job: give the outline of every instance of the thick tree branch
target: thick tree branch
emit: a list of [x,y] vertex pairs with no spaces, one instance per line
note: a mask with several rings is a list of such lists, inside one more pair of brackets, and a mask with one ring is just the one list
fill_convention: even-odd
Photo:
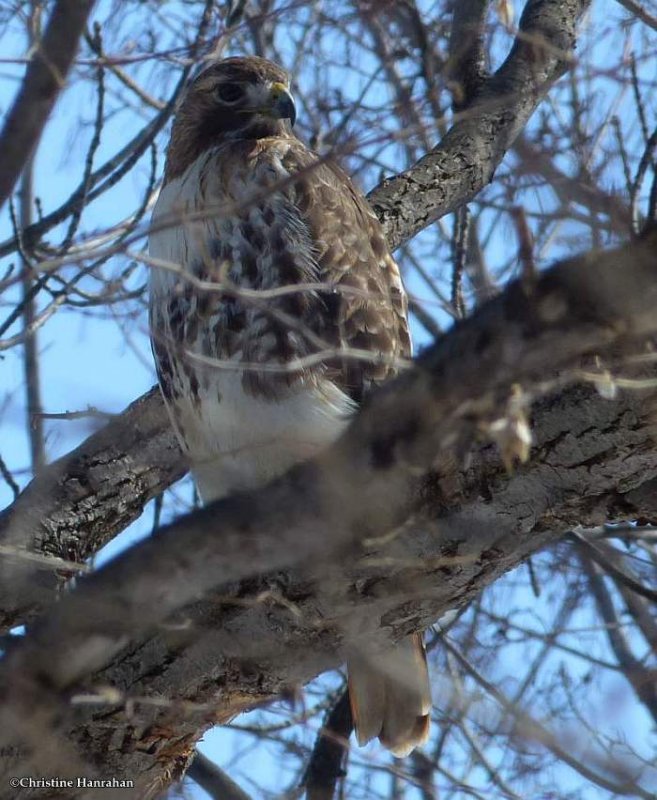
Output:
[[[58,746],[46,733],[65,731],[85,757],[107,773],[138,778],[138,797],[153,794],[184,772],[195,740],[204,729],[339,662],[344,638],[382,641],[422,628],[444,611],[468,601],[489,582],[572,525],[654,511],[657,468],[649,412],[633,397],[612,403],[574,389],[537,408],[537,462],[509,479],[487,447],[463,473],[455,460],[423,491],[422,526],[406,528],[381,555],[387,565],[362,565],[334,582],[295,577],[260,600],[246,588],[240,588],[241,607],[206,601],[178,611],[190,625],[167,628],[165,615],[221,581],[292,563],[312,565],[314,559],[358,551],[361,540],[404,521],[418,473],[427,471],[437,450],[461,452],[475,432],[503,413],[510,385],[519,380],[525,389],[541,391],[546,370],[578,366],[579,356],[614,347],[622,354],[631,340],[654,329],[644,306],[654,307],[654,242],[637,244],[602,258],[602,272],[592,258],[575,264],[573,284],[559,270],[543,277],[534,295],[515,287],[430,351],[411,373],[375,397],[345,439],[313,465],[304,466],[254,498],[239,498],[185,520],[79,586],[7,657],[1,729],[34,746],[32,766],[49,763],[39,758],[42,742]],[[382,185],[371,197],[395,246],[469,198],[489,180],[507,148],[549,86],[567,66],[582,2],[540,0],[527,4],[517,44],[502,68],[480,88],[473,103],[438,148],[401,176]],[[0,520],[0,535],[14,547],[40,551],[42,537],[50,542],[45,551],[79,560],[137,515],[145,502],[185,471],[158,396],[147,397],[37,482]],[[0,592],[8,585],[6,625],[42,611],[54,598],[54,574],[20,560],[0,575]],[[99,698],[95,711],[69,705],[69,694],[86,675]],[[125,649],[105,672],[93,674],[128,639],[157,631],[151,639]],[[15,774],[17,764],[0,759],[0,775]],[[113,697],[97,688],[108,683],[116,687]],[[36,576],[43,587],[24,594]],[[18,750],[18,767],[31,766]],[[90,484],[85,481],[90,466],[97,470]],[[211,522],[214,539],[201,530]]]
[[657,389],[646,395],[629,394],[615,401],[605,400],[591,387],[576,387],[537,403],[533,415],[535,460],[509,477],[493,447],[486,447],[471,455],[467,471],[457,461],[446,464],[422,493],[427,503],[413,524],[386,546],[372,544],[364,561],[343,571],[335,569],[327,581],[313,587],[301,577],[287,576],[252,582],[185,611],[178,624],[125,653],[107,670],[94,677],[91,688],[112,685],[125,694],[116,701],[104,699],[101,687],[97,706],[85,714],[78,713],[71,735],[87,758],[103,766],[105,773],[140,777],[140,789],[154,792],[185,768],[194,741],[211,724],[224,722],[244,709],[273,698],[340,662],[340,650],[346,631],[355,630],[362,640],[382,643],[427,626],[446,611],[466,604],[500,575],[578,524],[599,524],[602,520],[656,514],[654,417]]
[[[261,492],[234,497],[188,516],[91,576],[60,602],[8,656],[2,668],[3,701],[0,730],[25,732],[49,720],[67,720],[67,689],[108,661],[129,640],[150,630],[175,610],[221,583],[293,564],[321,563],[326,571],[328,555],[351,551],[364,539],[396,528],[408,515],[411,490],[433,463],[436,453],[461,452],[465,442],[504,412],[511,385],[518,382],[531,393],[545,387],[546,373],[579,365],[582,356],[614,348],[620,353],[655,328],[657,252],[656,235],[618,250],[567,261],[539,277],[531,293],[516,283],[425,353],[414,368],[376,394],[358,416],[347,435],[317,459],[294,470]],[[542,501],[528,502],[527,489],[515,498],[527,511],[514,510],[506,528],[503,516],[481,505],[481,484],[471,487],[470,515],[441,520],[433,559],[411,562],[425,577],[404,578],[407,555],[397,573],[388,578],[381,597],[375,587],[391,571],[389,565],[369,587],[370,602],[361,597],[359,614],[352,604],[336,603],[335,579],[324,590],[324,625],[335,630],[323,647],[308,648],[308,627],[303,645],[313,653],[295,667],[298,679],[308,679],[309,659],[318,671],[340,658],[335,651],[341,637],[386,638],[379,626],[391,626],[394,637],[427,624],[437,613],[464,602],[490,580],[563,530],[568,508],[587,524],[592,514],[586,502],[577,503],[571,494],[563,495],[562,478],[544,453],[538,452],[545,469],[538,480]],[[641,478],[625,478],[625,488],[656,475],[655,457],[638,450]],[[443,559],[457,544],[458,568],[438,593],[435,577],[452,563]],[[613,516],[614,504],[604,492],[615,492],[619,477],[617,473],[605,491],[599,474],[595,478],[596,494],[603,494],[604,516]],[[228,621],[216,627],[216,619],[209,625],[223,642],[224,661],[235,633]],[[216,717],[209,708],[188,712],[196,733]],[[248,660],[252,645],[241,641],[237,653]],[[431,494],[435,516],[443,501],[440,491]],[[271,653],[258,655],[258,662],[281,655],[281,645]],[[416,597],[417,611],[409,623],[408,601]],[[637,460],[622,459],[623,469],[637,470]],[[287,637],[282,651],[295,651],[293,637]],[[459,506],[453,495],[443,502],[448,509]],[[602,454],[603,461],[618,457],[616,450]],[[237,697],[224,710],[235,714]],[[29,705],[39,709],[38,722],[29,711]],[[204,630],[204,645],[216,640]],[[478,523],[471,513],[478,506],[481,517]],[[531,540],[517,535],[532,529]],[[405,617],[399,617],[399,602],[406,608]],[[314,622],[314,638],[323,637]],[[425,514],[423,530],[431,527]],[[197,625],[191,640],[196,647]]]
[[87,20],[93,6],[93,0],[58,0],[52,12],[42,41],[38,43],[17,97],[6,119],[0,138],[0,208],[4,205],[39,139],[57,98],[64,86],[81,38]]
[[[0,515],[0,629],[5,630],[39,613],[53,602],[55,589],[61,584],[60,570],[66,575],[66,566],[56,559],[81,562],[88,558],[140,515],[145,504],[185,473],[186,467],[157,387],[137,400],[119,417],[88,439],[78,448],[43,471],[8,509]],[[29,560],[26,556],[33,552],[53,556],[53,564]]]
[[576,26],[588,5],[587,0],[528,0],[520,22],[520,30],[509,56],[495,74],[482,84],[474,99],[437,147],[422,158],[408,170],[382,183],[370,193],[369,200],[384,226],[389,243],[393,250],[440,217],[469,201],[490,181],[502,158],[551,86],[570,66],[576,41]]
[[[654,488],[657,465],[654,450],[654,413],[657,389],[642,398],[632,393],[616,401],[605,400],[591,388],[577,387],[538,403],[534,411],[535,461],[509,477],[492,447],[474,454],[466,471],[457,462],[446,465],[433,486],[425,491],[428,519],[422,518],[384,549],[371,544],[368,557],[345,577],[342,572],[314,590],[304,579],[289,577],[242,586],[234,600],[228,594],[186,610],[176,625],[163,629],[151,640],[123,652],[109,669],[94,677],[86,691],[97,695],[96,706],[78,706],[70,737],[104,774],[139,778],[140,797],[178,778],[189,761],[194,740],[211,724],[226,721],[241,710],[284,692],[337,663],[345,629],[355,628],[363,639],[385,641],[426,626],[447,610],[465,604],[499,575],[577,524],[592,525],[621,516],[656,515],[657,495]],[[115,686],[112,698],[102,687]]]
[[[45,552],[67,560],[83,561],[139,515],[144,505],[185,471],[158,392],[150,392],[131,406],[128,412],[36,479],[16,503],[0,516],[0,545],[19,550]],[[562,56],[574,46],[574,30],[584,4],[569,0],[531,0],[521,22],[522,34],[504,65],[488,80],[475,104],[438,147],[407,172],[380,185],[370,196],[395,246],[428,224],[427,207],[432,206],[432,219],[461,204],[484,185],[501,156],[546,91],[548,73],[553,81],[565,66]],[[0,561],[0,631],[25,620],[48,605],[58,581],[53,568],[13,557],[9,563]],[[477,165],[481,165],[480,178],[472,178]]]
[[[39,660],[38,652],[47,649],[41,656],[53,683],[65,686],[102,665],[123,644],[125,636],[140,635],[175,611],[220,584],[333,554],[405,522],[413,476],[430,469],[436,455],[494,420],[502,411],[514,383],[536,392],[547,374],[577,366],[581,358],[653,332],[657,327],[654,310],[657,299],[657,230],[644,240],[617,250],[592,254],[560,264],[540,276],[530,292],[518,281],[423,354],[413,368],[373,395],[343,438],[317,458],[297,468],[259,492],[237,495],[188,515],[86,579],[75,593],[64,599],[34,632],[36,651],[29,656],[32,669]],[[101,632],[107,639],[102,649],[95,640]],[[221,531],[221,548],[217,550],[217,530]],[[163,587],[161,575],[169,577]]]

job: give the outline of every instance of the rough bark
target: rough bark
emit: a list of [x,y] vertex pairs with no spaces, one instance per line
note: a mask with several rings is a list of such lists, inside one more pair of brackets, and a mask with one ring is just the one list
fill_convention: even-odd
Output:
[[[581,357],[611,350],[621,356],[637,338],[654,330],[655,238],[651,243],[565,266],[530,287],[516,286],[429,351],[412,371],[375,397],[344,439],[320,458],[255,496],[235,499],[187,518],[80,585],[37,624],[25,641],[12,648],[2,666],[0,797],[17,795],[4,778],[15,773],[93,774],[137,779],[136,797],[152,796],[182,774],[201,731],[338,663],[345,639],[380,644],[426,626],[446,610],[465,603],[486,585],[576,524],[591,524],[623,516],[653,517],[656,510],[657,460],[653,447],[654,390],[608,402],[589,389],[568,389],[540,402],[535,410],[535,459],[509,477],[493,447],[478,448],[466,470],[461,459],[474,435],[502,415],[514,381],[540,394],[547,370],[576,368]],[[587,4],[573,0],[529,0],[520,24],[521,32],[507,60],[493,77],[479,75],[468,89],[468,104],[442,142],[408,171],[376,188],[370,198],[395,248],[443,214],[472,198],[492,177],[505,152],[549,88],[568,66],[575,42],[575,27]],[[79,561],[140,514],[143,505],[185,471],[159,398],[152,392],[40,477],[0,519],[0,545]],[[53,602],[58,579],[56,569],[14,554],[0,575],[5,627],[45,611]],[[378,560],[352,565],[364,539],[399,527],[389,544],[367,544]],[[297,564],[306,571],[255,578],[258,572]],[[69,703],[85,689],[97,693],[96,707]],[[238,586],[224,584],[219,595],[192,602],[218,584],[251,575]],[[456,455],[442,458],[438,475],[428,473],[437,451]],[[67,796],[112,796],[105,790]],[[413,523],[403,523],[413,508]]]
[[[348,434],[325,453],[260,492],[228,499],[187,517],[92,575],[48,613],[2,663],[1,745],[31,751],[19,766],[44,769],[49,759],[81,769],[69,742],[77,741],[86,758],[105,774],[139,777],[138,796],[157,791],[184,768],[193,743],[205,727],[338,663],[343,642],[366,641],[371,646],[422,628],[446,610],[465,603],[485,585],[575,524],[591,525],[621,515],[652,517],[657,460],[652,449],[652,393],[643,402],[633,395],[614,403],[597,399],[591,390],[572,390],[538,408],[535,465],[508,478],[490,448],[484,448],[465,472],[457,466],[473,436],[506,414],[511,385],[518,381],[529,394],[542,392],[553,370],[577,369],[582,358],[613,349],[618,357],[636,350],[637,340],[655,330],[657,251],[655,233],[644,242],[566,262],[539,277],[533,288],[516,283],[427,351],[408,372],[376,394],[357,417]],[[165,622],[171,613],[219,584],[295,564],[304,566],[306,578],[290,575],[275,580],[269,604],[254,600],[262,587],[258,580],[239,589],[247,608],[208,603],[185,608],[186,622],[126,650],[127,642]],[[131,697],[166,697],[172,704],[164,710],[145,701],[142,724],[125,715],[125,698],[105,700],[100,715],[75,722],[68,702],[71,691],[121,650],[109,672],[95,676],[94,683],[111,684]],[[346,571],[339,558],[359,552],[364,539],[397,530],[376,564]],[[428,479],[437,452],[442,454],[439,476]],[[5,776],[18,768],[10,760],[0,764]],[[414,507],[414,522],[403,524]]]
[[[136,797],[152,795],[182,774],[201,730],[272,697],[338,663],[346,619],[365,636],[397,637],[425,625],[449,608],[463,603],[530,553],[558,540],[563,530],[628,515],[654,517],[657,512],[657,459],[654,453],[654,409],[657,393],[629,394],[615,401],[605,400],[589,387],[576,387],[539,402],[534,410],[535,460],[508,477],[493,447],[479,449],[466,471],[454,463],[436,482],[440,499],[434,525],[419,524],[398,537],[388,554],[390,563],[358,570],[342,587],[326,586],[318,593],[308,581],[282,574],[240,588],[237,601],[226,595],[187,609],[177,628],[173,625],[139,646],[128,647],[108,670],[97,674],[79,690],[97,693],[97,705],[76,712],[70,735],[101,774],[138,778]],[[103,695],[103,687],[110,685],[123,694],[119,698]],[[256,600],[263,589],[269,589],[269,600]],[[4,774],[10,774],[16,763],[2,764]]]
[[[463,117],[457,121],[441,144],[408,171],[379,185],[369,196],[387,231],[391,247],[398,246],[439,216],[467,201],[490,180],[504,153],[550,86],[567,65],[566,55],[574,49],[576,24],[587,4],[570,0],[532,0],[526,7],[520,25],[521,33],[509,56],[497,73],[483,82]],[[159,393],[152,391],[132,405],[128,411],[36,479],[16,502],[0,516],[0,546],[82,562],[136,518],[148,501],[185,472]],[[13,555],[0,562],[0,631],[39,613],[48,603],[58,582],[55,570],[66,566],[42,563]],[[454,37],[461,38],[466,33],[462,19]]]
[[369,200],[384,226],[389,244],[395,248],[440,217],[468,202],[491,180],[504,155],[551,86],[567,69],[573,56],[578,21],[588,6],[586,0],[530,0],[525,6],[519,25],[520,32],[508,57],[495,74],[484,80],[443,140],[408,170],[384,182],[369,194]]
[[[51,465],[36,477],[13,504],[0,515],[0,629],[6,630],[35,616],[52,603],[56,589],[71,573],[71,567],[58,561],[83,562],[139,516],[147,502],[185,473],[186,466],[168,419],[159,391],[156,387],[135,402],[123,413],[69,454]],[[39,560],[31,558],[31,553],[45,556]]]

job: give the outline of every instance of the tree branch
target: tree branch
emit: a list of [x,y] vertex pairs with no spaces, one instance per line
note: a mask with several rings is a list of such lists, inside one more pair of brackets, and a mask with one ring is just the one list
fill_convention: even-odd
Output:
[[654,669],[646,666],[633,654],[630,642],[623,629],[623,624],[616,611],[612,597],[605,583],[603,570],[594,561],[580,542],[578,549],[581,562],[588,579],[591,592],[604,625],[605,632],[611,649],[617,660],[621,671],[653,720],[657,720],[657,693],[654,680]]
[[595,214],[602,214],[607,216],[609,228],[618,236],[625,237],[631,233],[631,215],[629,206],[618,196],[606,193],[599,187],[594,186],[577,177],[571,177],[557,167],[551,155],[544,152],[534,145],[525,136],[519,136],[512,149],[520,160],[515,174],[524,175],[540,175],[548,184],[565,207],[573,203],[581,204]]
[[[207,31],[212,19],[213,0],[204,0],[204,6],[192,40],[188,47],[189,61],[180,72],[179,78],[169,98],[160,111],[123,147],[103,164],[91,172],[87,177],[58,208],[38,220],[20,233],[23,241],[31,244],[36,242],[48,231],[71,216],[76,214],[83,203],[89,203],[115,185],[134,165],[152,145],[155,138],[168,122],[175,109],[176,103],[192,71],[194,59],[198,56],[202,48],[204,35]],[[10,254],[20,246],[19,237],[13,236],[0,243],[0,257]]]
[[[458,458],[473,435],[504,414],[510,385],[519,381],[527,391],[543,392],[546,370],[578,366],[582,354],[630,349],[631,340],[653,330],[655,244],[653,240],[573,263],[541,277],[534,295],[515,286],[430,350],[410,373],[375,396],[343,440],[315,463],[301,467],[260,494],[231,500],[184,520],[80,584],[6,657],[0,731],[13,731],[34,747],[34,764],[55,730],[107,773],[137,778],[140,797],[150,796],[184,772],[195,740],[204,729],[337,663],[345,637],[385,641],[422,628],[447,609],[465,603],[486,584],[576,523],[654,512],[657,468],[648,413],[635,397],[612,403],[575,389],[538,406],[536,428],[538,463],[509,477],[487,447],[461,472]],[[472,105],[439,146],[406,173],[382,185],[371,197],[395,246],[477,192],[490,179],[505,150],[550,85],[566,67],[583,1],[531,0],[522,16],[521,34],[504,66],[483,84]],[[159,398],[152,393],[33,484],[0,520],[0,533],[14,546],[40,551],[43,532],[57,555],[79,559],[138,515],[144,503],[184,471]],[[275,601],[257,600],[256,578],[240,590],[240,607],[228,587],[221,598],[180,608],[220,582],[281,566],[296,564],[358,552],[362,539],[391,529],[406,518],[419,473],[427,473],[436,453],[453,450],[457,458],[421,490],[420,527],[405,526],[389,547],[368,543],[383,562],[336,567],[337,583],[292,576]],[[0,600],[9,602],[6,624],[43,611],[54,599],[55,573],[0,565]],[[69,703],[71,690],[87,676],[98,696],[96,709]],[[164,617],[175,608],[189,626],[171,626]],[[0,774],[15,774],[17,763],[1,759]],[[120,650],[120,658],[100,674],[93,672]],[[156,633],[125,649],[126,637]],[[44,584],[37,592],[22,595],[34,581]],[[99,683],[118,687],[104,696]]]
[[617,0],[617,2],[625,8],[632,15],[641,20],[645,24],[657,32],[657,17],[652,15],[639,3],[634,0]]
[[227,775],[215,764],[200,752],[196,751],[186,775],[197,783],[215,800],[251,800],[249,796]]
[[328,713],[324,724],[317,738],[308,766],[304,780],[307,800],[333,800],[338,780],[346,774],[345,769],[346,758],[349,748],[349,741],[353,728],[353,723],[348,689],[345,687]]
[[[575,387],[534,405],[535,460],[509,477],[493,447],[482,448],[468,456],[469,466],[464,470],[459,461],[450,462],[423,488],[423,504],[414,523],[385,545],[371,544],[363,561],[330,572],[326,580],[314,586],[301,576],[287,575],[247,583],[186,610],[178,619],[179,625],[163,628],[151,639],[122,653],[110,668],[92,678],[100,699],[86,714],[76,713],[70,735],[88,759],[102,765],[106,774],[139,776],[142,792],[166,785],[188,759],[193,743],[210,724],[226,722],[241,711],[290,691],[321,672],[339,664],[345,631],[355,631],[362,641],[379,645],[431,624],[446,611],[466,605],[489,583],[578,524],[599,524],[601,520],[655,515],[657,462],[654,450],[654,412],[657,390],[640,397],[632,393],[614,401],[604,400],[593,388]],[[118,686],[124,695],[110,702],[103,698],[102,686]]]
[[[0,545],[5,553],[13,548],[17,555],[0,557],[0,630],[6,630],[40,613],[53,602],[55,590],[63,581],[58,572],[64,566],[56,559],[83,562],[139,516],[147,502],[184,474],[187,468],[172,429],[158,389],[154,389],[136,401],[123,413],[69,454],[51,465],[35,478],[14,503],[0,514]],[[45,554],[53,557],[52,565],[23,558],[21,552]]]
[[467,108],[475,99],[479,90],[486,80],[486,55],[484,41],[485,22],[489,4],[488,0],[465,0],[454,5],[454,9],[449,44],[449,59],[446,66],[446,73],[453,85],[452,90],[455,111]]
[[[409,371],[374,395],[341,440],[315,460],[295,469],[260,492],[236,496],[185,517],[84,580],[46,615],[2,663],[3,704],[0,713],[0,741],[16,746],[9,731],[23,737],[57,720],[60,731],[72,723],[67,698],[70,687],[102,666],[125,645],[219,584],[291,565],[322,563],[325,574],[328,556],[356,552],[363,539],[379,535],[404,523],[421,474],[430,469],[437,453],[459,455],[473,435],[504,415],[511,385],[518,382],[531,394],[544,391],[546,374],[580,364],[582,356],[610,349],[633,352],[632,342],[655,329],[657,233],[648,240],[566,262],[539,276],[530,293],[517,282],[428,350]],[[416,536],[431,542],[432,558],[395,557],[366,582],[368,598],[338,602],[340,581],[332,577],[307,608],[302,647],[312,652],[301,658],[291,634],[263,654],[264,635],[245,640],[236,633],[249,627],[203,616],[204,623],[179,636],[174,650],[202,648],[221,640],[223,665],[232,657],[248,660],[257,646],[259,665],[295,655],[296,667],[282,672],[286,680],[305,679],[336,662],[341,639],[392,639],[422,627],[446,609],[465,602],[486,583],[573,524],[572,513],[584,524],[628,505],[612,498],[621,483],[626,490],[657,475],[654,453],[639,449],[634,459],[615,447],[600,454],[605,461],[620,457],[618,469],[631,470],[632,477],[608,470],[609,485],[604,490],[600,474],[592,481],[589,455],[580,474],[568,469],[571,491],[547,454],[539,450],[540,478],[534,473],[532,499],[526,486],[510,501],[520,505],[507,519],[481,500],[482,476],[469,488],[470,504],[433,527],[429,520],[460,504],[441,479],[432,493],[426,486],[420,495],[428,505]],[[196,650],[189,656],[203,667],[207,707],[182,708],[183,719],[197,734],[218,716],[207,683],[207,663]],[[221,708],[228,717],[245,705],[245,685],[233,696],[223,684]],[[172,664],[162,652],[139,655],[139,674],[151,664]],[[264,687],[282,689],[276,668],[266,682],[260,674],[256,696],[261,700]],[[310,592],[307,585],[283,605],[289,628],[289,601],[301,605]],[[194,735],[178,738],[179,748],[188,751]],[[591,430],[590,393],[585,412],[586,430]],[[317,603],[324,609],[322,626],[317,627]],[[38,737],[28,737],[38,756]],[[418,608],[409,621],[408,602]],[[444,581],[444,571],[451,567],[452,580]],[[385,590],[375,588],[387,575]],[[596,501],[584,493],[585,481]],[[638,449],[628,437],[626,449]],[[125,654],[118,669],[128,667]],[[113,685],[125,685],[125,675]]]
[[[512,385],[517,382],[530,392],[549,374],[578,364],[581,357],[655,331],[657,324],[654,315],[657,230],[644,240],[613,251],[590,254],[561,264],[542,274],[530,292],[518,281],[423,354],[413,368],[373,395],[343,438],[317,458],[258,492],[235,496],[184,517],[90,577],[59,605],[39,635],[54,639],[55,650],[48,652],[47,667],[54,681],[60,666],[62,686],[80,678],[86,670],[98,668],[114,653],[125,635],[136,636],[216,585],[339,552],[368,536],[392,529],[405,521],[412,473],[429,470],[434,459],[459,434],[468,438],[502,412]],[[107,632],[107,646],[100,654],[94,641],[92,667],[80,641],[85,632]],[[216,529],[222,530],[222,549],[217,553]],[[170,576],[164,587],[160,575]]]
[[[130,407],[125,420],[118,419],[37,478],[13,506],[0,515],[0,543],[13,549],[38,550],[69,560],[84,560],[141,514],[144,505],[186,471],[159,395],[152,391]],[[380,185],[370,196],[390,234],[394,246],[427,224],[425,197],[435,204],[435,217],[446,211],[461,204],[464,193],[477,192],[484,183],[473,183],[471,173],[462,169],[464,153],[468,152],[467,164],[488,163],[494,152],[501,159],[511,128],[517,132],[540,99],[541,93],[531,88],[540,76],[563,68],[562,51],[572,46],[576,21],[584,6],[572,0],[566,6],[553,0],[531,0],[520,24],[527,41],[519,39],[504,65],[487,82],[475,114],[456,123],[441,145],[407,172]],[[42,564],[38,581],[33,580],[37,563],[13,559],[0,565],[0,628],[4,630],[36,614],[48,603],[59,581],[54,570],[45,572]],[[432,171],[440,161],[447,171],[431,172],[440,186],[433,189],[420,178],[433,163]],[[529,33],[552,43],[551,47],[536,47],[536,41],[529,41]],[[483,99],[497,96],[497,103],[492,110]],[[482,134],[486,139],[486,149],[478,149]],[[80,529],[81,514],[86,524]]]
[[[44,552],[68,560],[84,560],[141,514],[144,505],[186,471],[159,394],[153,390],[133,404],[126,413],[37,478],[10,508],[0,515],[0,543],[13,549]],[[489,170],[491,157],[501,158],[510,141],[509,134],[520,129],[548,87],[539,76],[550,74],[554,80],[565,66],[562,53],[573,47],[575,26],[584,6],[582,1],[531,0],[520,23],[522,33],[504,65],[487,82],[468,116],[456,124],[438,147],[407,172],[382,184],[369,196],[388,230],[391,247],[428,225],[427,206],[435,203],[433,219],[458,205],[481,188],[486,181],[474,180],[470,168],[462,169],[465,162],[474,170],[480,162],[484,171]],[[54,571],[62,565],[54,563],[52,571],[39,566],[39,580],[34,580],[37,563],[13,558],[10,563],[0,561],[0,631],[39,613],[48,604],[59,581]],[[427,169],[431,170],[436,186],[426,182]],[[537,46],[536,41],[551,41],[551,46]],[[86,524],[80,529],[81,516]]]
[[0,138],[0,208],[4,205],[40,137],[47,120],[64,85],[78,48],[80,38],[93,5],[93,0],[58,0],[51,14],[45,34],[29,65],[20,90],[6,119]]
[[437,219],[472,199],[491,179],[502,158],[551,86],[569,68],[576,42],[576,25],[589,4],[586,0],[529,0],[520,21],[519,32],[510,54],[494,75],[484,82],[472,101],[437,147],[423,157],[407,171],[383,182],[370,193],[369,200],[383,224],[390,247],[395,249]]

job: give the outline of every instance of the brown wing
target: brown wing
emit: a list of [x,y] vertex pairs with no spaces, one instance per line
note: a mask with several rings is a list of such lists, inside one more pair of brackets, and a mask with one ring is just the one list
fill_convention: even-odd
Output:
[[321,293],[322,306],[314,306],[315,312],[306,322],[321,338],[337,348],[349,348],[370,353],[372,360],[333,359],[327,364],[329,376],[358,402],[370,386],[379,383],[396,372],[395,359],[411,357],[411,347],[407,315],[407,300],[398,268],[387,247],[381,226],[362,193],[356,188],[348,176],[334,163],[324,161],[296,141],[283,159],[283,167],[297,176],[291,188],[293,203],[309,229],[320,270],[321,280],[327,284],[327,290]]
[[[174,366],[178,385],[194,390],[199,381],[197,364],[182,354],[190,352],[214,359],[242,359],[242,384],[249,394],[277,399],[298,383],[328,377],[358,403],[371,384],[381,382],[396,371],[395,360],[410,356],[405,295],[397,266],[388,251],[379,222],[351,181],[337,166],[324,162],[293,137],[232,142],[203,157],[185,180],[170,182],[163,190],[154,216],[212,211],[200,221],[191,220],[153,232],[150,254],[183,267],[203,281],[222,281],[226,277],[240,289],[264,291],[302,284],[325,284],[324,290],[269,295],[255,301],[218,292],[195,292],[191,285],[155,269],[151,284],[152,326],[162,343],[158,360],[164,387],[177,382],[165,380],[168,366]],[[359,360],[341,355],[314,362],[313,355],[327,349],[359,351],[366,357]]]

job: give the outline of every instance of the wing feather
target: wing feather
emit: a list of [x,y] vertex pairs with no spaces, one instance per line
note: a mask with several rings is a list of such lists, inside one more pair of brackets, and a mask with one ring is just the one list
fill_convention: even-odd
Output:
[[[239,356],[245,363],[243,380],[246,391],[274,398],[296,383],[326,377],[358,403],[370,387],[395,373],[397,360],[410,357],[411,347],[407,321],[407,303],[398,268],[388,251],[381,226],[364,197],[339,166],[321,159],[295,138],[232,142],[202,155],[182,176],[165,185],[154,215],[154,226],[163,226],[151,236],[151,254],[173,263],[201,280],[219,282],[228,278],[234,285],[248,289],[269,289],[304,283],[325,284],[323,291],[309,290],[270,298],[258,303],[219,292],[196,292],[178,273],[155,270],[151,285],[152,309],[163,297],[184,309],[180,315],[173,309],[151,319],[154,330],[179,349],[226,360]],[[308,366],[278,373],[248,367],[254,364],[289,364],[296,361]],[[354,349],[371,354],[371,359],[357,360],[343,354]],[[336,353],[318,363],[308,358],[327,349]],[[154,348],[163,374],[168,360]]]
[[371,385],[380,383],[396,372],[395,361],[411,357],[411,344],[407,316],[407,301],[398,266],[388,250],[382,228],[364,196],[339,166],[330,161],[323,160],[296,140],[282,161],[288,173],[297,177],[292,184],[294,205],[307,225],[316,248],[321,280],[327,284],[322,313],[309,322],[320,337],[328,341],[337,349],[358,349],[372,353],[372,361],[358,361],[347,358],[334,358],[327,365],[331,378],[354,399],[359,401]]

